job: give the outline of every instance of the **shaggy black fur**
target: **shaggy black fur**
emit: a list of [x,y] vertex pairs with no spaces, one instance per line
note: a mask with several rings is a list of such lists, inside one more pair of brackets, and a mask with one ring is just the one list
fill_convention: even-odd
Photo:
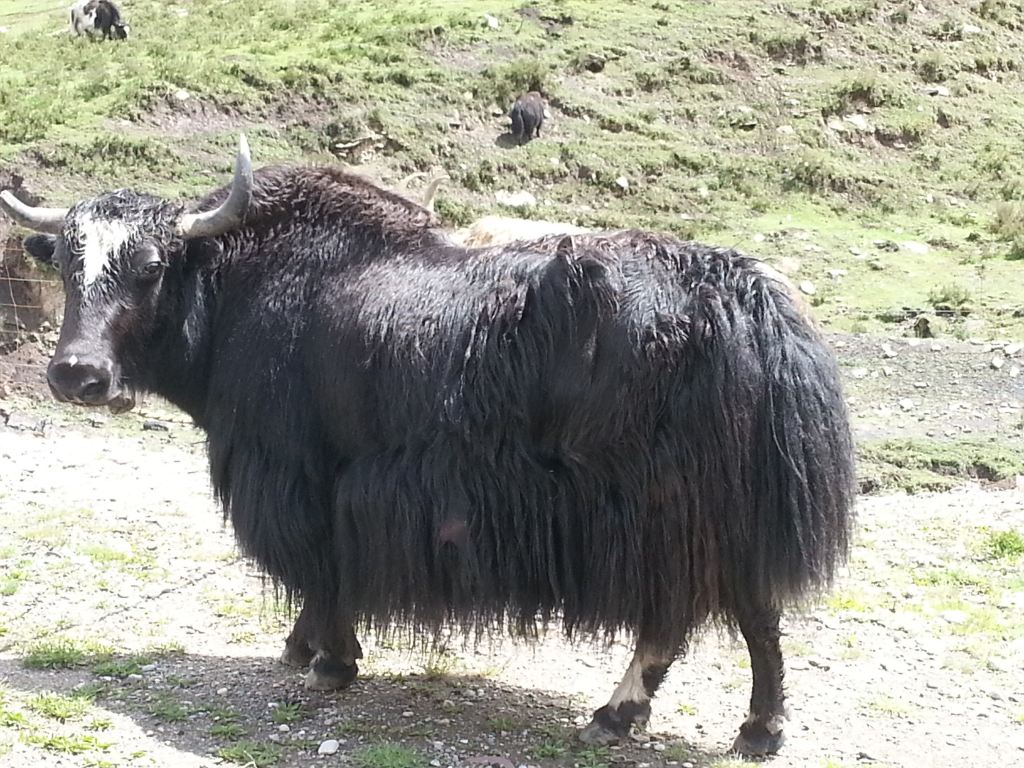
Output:
[[511,122],[511,133],[518,144],[523,144],[540,137],[540,131],[544,121],[544,100],[540,93],[532,91],[518,97],[512,107],[509,114]]
[[[168,264],[152,303],[111,298],[127,308],[111,324],[123,338],[114,350],[129,385],[159,393],[187,410],[208,433],[211,476],[243,549],[292,595],[367,626],[403,623],[428,632],[451,623],[473,632],[503,625],[523,635],[558,617],[568,635],[609,636],[627,628],[671,655],[709,617],[735,625],[746,608],[778,608],[828,583],[848,544],[854,484],[851,438],[835,360],[782,287],[742,254],[637,231],[561,236],[481,250],[453,246],[429,212],[362,180],[333,170],[273,168],[257,172],[253,204],[240,231],[183,243],[149,220],[175,208],[141,196],[136,211],[120,196],[117,214],[155,236]],[[766,719],[781,701],[781,666],[763,685]],[[199,207],[210,209],[227,196],[221,189]]]

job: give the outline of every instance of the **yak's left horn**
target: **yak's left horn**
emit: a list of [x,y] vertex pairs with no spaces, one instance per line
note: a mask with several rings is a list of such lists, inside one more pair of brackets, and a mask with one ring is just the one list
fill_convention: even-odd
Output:
[[432,212],[434,211],[434,202],[437,190],[441,183],[445,181],[449,181],[451,177],[443,173],[431,179],[424,192],[422,202],[423,207]]
[[29,229],[39,232],[50,234],[59,234],[69,208],[52,208],[36,207],[25,204],[9,191],[0,191],[0,207],[17,223]]
[[182,215],[177,228],[178,234],[184,238],[203,237],[214,237],[234,229],[242,223],[250,203],[253,187],[253,173],[248,143],[243,133],[240,137],[238,152],[236,158],[233,183],[227,200],[219,207],[211,211]]

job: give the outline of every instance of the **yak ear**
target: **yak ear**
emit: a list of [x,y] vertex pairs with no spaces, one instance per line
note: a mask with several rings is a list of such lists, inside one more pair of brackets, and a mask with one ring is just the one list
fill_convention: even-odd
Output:
[[51,234],[34,234],[27,237],[23,240],[23,247],[26,252],[39,262],[51,267],[56,267],[54,256],[57,240],[56,236]]

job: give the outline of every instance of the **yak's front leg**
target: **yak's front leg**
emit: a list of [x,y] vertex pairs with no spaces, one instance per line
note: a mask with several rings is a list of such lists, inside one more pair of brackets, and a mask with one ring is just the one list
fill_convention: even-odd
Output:
[[310,665],[304,683],[307,688],[314,690],[335,690],[347,687],[355,680],[358,672],[357,661],[362,658],[362,650],[355,635],[353,623],[338,606],[337,599],[332,597],[328,599],[307,598],[286,643],[281,659],[283,663],[300,667]]
[[780,612],[773,608],[748,605],[739,610],[737,619],[749,649],[753,681],[749,716],[742,725],[733,745],[734,751],[747,756],[763,756],[776,753],[784,742],[783,728],[786,718],[786,706],[783,686],[784,668],[780,644]]
[[607,704],[596,711],[589,725],[581,731],[579,737],[584,743],[601,746],[615,744],[629,736],[632,727],[642,728],[646,725],[651,713],[650,702],[676,655],[675,650],[660,649],[641,642],[637,646],[632,660],[623,678]]
[[296,668],[306,668],[317,654],[313,644],[313,632],[311,624],[311,612],[308,604],[303,604],[292,630],[285,642],[285,648],[280,658],[281,663]]

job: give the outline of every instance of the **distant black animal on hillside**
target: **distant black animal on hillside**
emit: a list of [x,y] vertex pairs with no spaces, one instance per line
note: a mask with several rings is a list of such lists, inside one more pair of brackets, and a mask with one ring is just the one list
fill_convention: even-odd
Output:
[[544,119],[545,103],[540,93],[532,91],[518,97],[511,109],[509,115],[511,119],[511,132],[517,144],[523,144],[534,138],[539,138]]
[[127,40],[131,28],[124,20],[118,7],[110,0],[77,0],[70,9],[72,33],[81,36],[88,36],[92,38]]
[[560,234],[473,250],[457,245],[425,208],[334,168],[281,167],[253,170],[243,141],[233,182],[193,208],[123,188],[65,208],[38,208],[0,191],[0,209],[39,233],[24,240],[29,253],[61,270],[67,307],[47,377],[57,399],[81,405],[131,408],[136,390],[159,393],[189,413],[207,434],[212,481],[244,552],[303,604],[282,660],[310,667],[305,684],[319,690],[352,684],[362,652],[355,630],[400,627],[429,636],[452,625],[471,634],[506,628],[528,638],[556,620],[570,637],[610,639],[622,631],[636,634],[636,653],[620,685],[579,736],[588,744],[611,745],[648,720],[655,690],[700,625],[713,621],[740,630],[748,645],[753,681],[748,714],[733,747],[746,755],[778,751],[786,718],[780,612],[829,583],[849,541],[855,478],[851,436],[836,360],[784,283],[757,259],[644,231]]

